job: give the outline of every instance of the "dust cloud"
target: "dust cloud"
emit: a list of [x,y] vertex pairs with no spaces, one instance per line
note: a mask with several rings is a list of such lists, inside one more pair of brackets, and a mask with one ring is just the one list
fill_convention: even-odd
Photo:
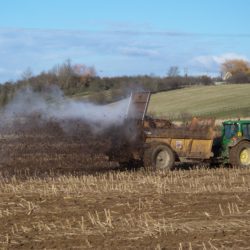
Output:
[[1,126],[11,125],[16,119],[25,118],[33,116],[39,117],[40,122],[42,123],[50,121],[55,121],[61,124],[62,128],[66,130],[71,129],[65,126],[67,120],[70,121],[78,121],[83,122],[91,127],[93,132],[99,132],[112,126],[117,125],[117,126],[122,125],[126,117],[129,102],[129,98],[125,99],[116,103],[105,105],[97,105],[87,101],[79,101],[66,97],[60,89],[56,87],[52,87],[47,91],[40,93],[34,91],[30,88],[23,89],[17,92],[13,99],[4,109],[0,118]]

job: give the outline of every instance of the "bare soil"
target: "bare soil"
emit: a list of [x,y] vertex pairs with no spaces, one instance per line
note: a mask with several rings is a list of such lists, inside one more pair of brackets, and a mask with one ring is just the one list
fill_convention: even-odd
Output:
[[33,122],[31,126],[15,126],[1,131],[0,150],[0,245],[2,249],[183,249],[249,249],[250,241],[250,169],[219,168],[215,169],[198,168],[165,172],[147,172],[142,169],[136,170],[125,170],[120,168],[118,164],[107,160],[104,153],[110,146],[110,130],[103,134],[94,134],[86,127],[76,123],[72,133],[67,133],[56,123],[52,123],[41,126]]

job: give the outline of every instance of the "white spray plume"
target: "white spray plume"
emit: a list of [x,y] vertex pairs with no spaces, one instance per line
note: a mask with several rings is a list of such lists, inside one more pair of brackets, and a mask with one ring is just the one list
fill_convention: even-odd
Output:
[[128,98],[116,103],[107,105],[98,105],[85,101],[78,101],[65,97],[62,91],[58,87],[53,87],[46,94],[42,94],[35,92],[31,88],[26,88],[18,92],[13,99],[5,108],[3,113],[3,117],[12,119],[18,116],[28,116],[36,113],[40,115],[43,120],[55,119],[60,122],[60,120],[80,120],[92,125],[94,130],[101,130],[113,125],[121,125],[124,121],[129,102],[129,98]]

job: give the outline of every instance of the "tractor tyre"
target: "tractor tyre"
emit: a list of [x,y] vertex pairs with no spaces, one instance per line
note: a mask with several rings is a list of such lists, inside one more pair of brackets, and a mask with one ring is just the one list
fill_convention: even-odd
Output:
[[232,166],[243,167],[250,167],[250,142],[246,141],[240,142],[240,143],[234,147],[232,147],[229,153],[229,161]]
[[164,144],[156,144],[158,145],[153,145],[147,149],[145,150],[143,158],[144,167],[147,169],[158,170],[172,170],[174,166],[175,161],[175,157],[174,153],[170,147]]

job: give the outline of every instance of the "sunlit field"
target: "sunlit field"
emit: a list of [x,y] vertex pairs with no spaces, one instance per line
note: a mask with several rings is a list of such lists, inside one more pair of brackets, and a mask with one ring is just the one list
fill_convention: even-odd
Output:
[[151,101],[149,105],[149,112],[158,115],[173,118],[180,118],[183,114],[187,114],[196,116],[220,118],[233,118],[250,117],[250,101],[249,97],[250,89],[250,84],[235,84],[231,85],[209,86],[193,87],[165,92],[155,94],[151,96]]
[[111,170],[107,168],[105,172],[86,173],[84,170],[65,174],[55,169],[46,171],[35,171],[31,174],[27,169],[15,170],[9,175],[7,170],[2,173],[0,179],[1,190],[0,195],[0,243],[2,248],[7,249],[90,249],[126,249],[130,248],[167,249],[246,249],[250,242],[250,200],[249,196],[250,182],[250,169],[228,169],[224,168],[208,169],[202,167],[191,170],[179,170],[168,172],[145,172],[144,170],[130,171]]

